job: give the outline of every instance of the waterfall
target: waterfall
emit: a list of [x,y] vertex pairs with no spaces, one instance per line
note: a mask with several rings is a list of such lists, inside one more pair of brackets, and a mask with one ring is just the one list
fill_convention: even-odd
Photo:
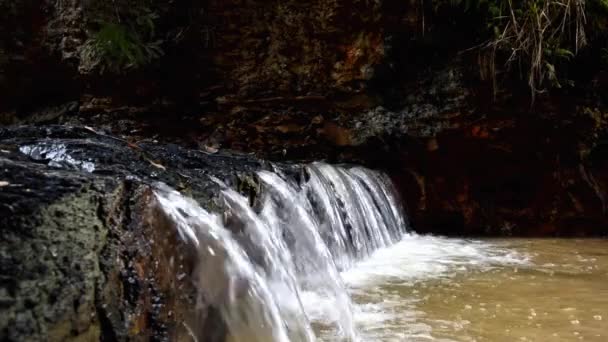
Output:
[[303,180],[299,183],[280,172],[261,171],[256,174],[260,184],[260,191],[253,207],[249,203],[249,199],[221,183],[222,215],[209,213],[194,201],[165,186],[159,186],[155,191],[159,209],[173,222],[181,239],[195,248],[197,252],[196,266],[191,275],[195,287],[204,300],[219,309],[233,341],[316,341],[319,330],[333,330],[341,341],[360,341],[355,324],[351,300],[340,273],[349,268],[357,261],[368,257],[375,251],[398,242],[406,232],[406,221],[394,189],[389,179],[381,173],[361,167],[345,167],[314,163],[302,168]]

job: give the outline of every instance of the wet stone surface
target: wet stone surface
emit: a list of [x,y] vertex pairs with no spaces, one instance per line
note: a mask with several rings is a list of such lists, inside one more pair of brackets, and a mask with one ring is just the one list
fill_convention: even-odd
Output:
[[[237,187],[241,184],[251,184],[252,172],[272,166],[251,156],[220,152],[213,154],[150,142],[134,144],[81,127],[50,126],[45,128],[24,126],[0,129],[0,276],[0,340],[16,341],[27,339],[42,340],[189,340],[192,332],[184,323],[194,296],[187,276],[192,264],[169,224],[152,208],[150,188],[158,182],[163,182],[193,197],[205,207],[214,208],[218,187],[212,178],[217,178]],[[213,308],[207,308],[205,317],[197,317],[202,328],[215,333],[195,332],[200,336],[206,335],[210,341],[223,339],[222,323]]]

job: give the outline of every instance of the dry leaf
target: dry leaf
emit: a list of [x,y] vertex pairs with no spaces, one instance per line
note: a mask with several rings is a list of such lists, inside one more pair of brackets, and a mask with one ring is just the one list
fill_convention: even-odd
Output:
[[96,134],[98,133],[93,128],[88,126],[84,126],[85,129],[90,131]]
[[149,159],[146,160],[153,166],[160,169],[165,170],[166,170],[166,167]]
[[219,150],[218,145],[209,144],[205,144],[201,146],[200,146],[203,152],[210,154],[214,154],[218,152]]

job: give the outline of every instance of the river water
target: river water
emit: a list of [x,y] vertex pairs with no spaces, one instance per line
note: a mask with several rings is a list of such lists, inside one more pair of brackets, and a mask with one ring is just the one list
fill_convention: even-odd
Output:
[[[608,240],[592,239],[583,240],[567,239],[500,239],[470,240],[423,236],[407,235],[402,241],[390,247],[376,251],[373,255],[342,274],[355,304],[355,319],[362,341],[608,341]],[[317,324],[318,334],[323,340],[337,340],[331,330]],[[316,319],[322,321],[322,309]],[[316,307],[323,307],[318,303],[310,303]]]
[[[199,300],[218,309],[228,330],[228,340],[233,342],[396,341],[608,341],[608,240],[496,239],[471,240],[417,235],[411,232],[397,194],[388,177],[376,171],[354,166],[337,166],[316,163],[306,166],[298,180],[279,169],[256,173],[261,191],[254,202],[216,179],[221,189],[217,212],[208,212],[193,200],[163,185],[155,191],[159,208],[174,224],[177,233],[196,257],[190,279],[197,290]],[[202,332],[193,339],[205,340],[203,322],[194,322],[191,330]],[[201,317],[205,316],[207,306],[194,306]]]

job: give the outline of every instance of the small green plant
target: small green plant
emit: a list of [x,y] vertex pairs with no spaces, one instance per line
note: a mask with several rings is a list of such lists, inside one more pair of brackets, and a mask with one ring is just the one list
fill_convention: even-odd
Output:
[[[491,77],[495,85],[497,55],[506,56],[505,67],[509,68],[515,66],[520,67],[525,73],[533,101],[536,94],[543,92],[548,86],[561,87],[560,76],[556,67],[571,59],[588,42],[585,31],[586,17],[586,0],[448,0],[450,6],[460,6],[467,12],[474,11],[485,19],[486,25],[483,29],[487,40],[477,47],[490,59],[483,63],[487,71],[481,73]],[[434,0],[435,8],[448,5],[445,0]],[[607,6],[608,0],[594,0]]]
[[101,29],[90,38],[84,45],[81,51],[81,66],[84,71],[91,71],[98,68],[101,74],[107,71],[115,73],[119,73],[128,69],[138,68],[148,64],[163,55],[160,41],[149,42],[145,42],[123,25],[112,23],[107,23],[102,25]]
[[510,52],[506,64],[510,66],[515,64],[524,66],[527,70],[527,78],[533,100],[537,93],[544,91],[545,86],[561,87],[555,66],[560,62],[571,59],[587,42],[584,26],[586,21],[585,10],[585,0],[530,0],[522,1],[516,6],[512,0],[503,1],[504,5],[500,17],[496,18],[501,29],[494,39],[485,46],[495,51],[499,49]]
[[137,10],[131,9],[121,16],[117,15],[116,19],[112,21],[101,20],[95,25],[97,29],[92,32],[80,51],[81,62],[80,67],[81,72],[88,73],[95,71],[102,73],[108,72],[113,73],[121,73],[128,70],[140,68],[149,64],[163,55],[162,40],[156,39],[155,22],[158,16],[146,7]]

